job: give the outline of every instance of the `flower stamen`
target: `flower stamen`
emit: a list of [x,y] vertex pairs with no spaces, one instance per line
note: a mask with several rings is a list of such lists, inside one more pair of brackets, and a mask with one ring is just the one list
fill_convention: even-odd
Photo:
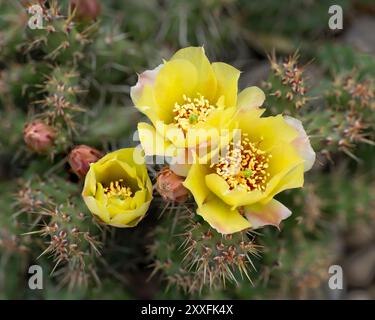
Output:
[[215,106],[211,105],[209,101],[202,96],[204,95],[198,94],[198,97],[193,99],[183,94],[183,99],[185,103],[181,105],[176,102],[174,106],[173,111],[175,115],[174,119],[177,126],[182,129],[186,132],[191,126],[201,122],[206,122],[208,116],[215,108]]
[[123,179],[119,179],[119,180],[110,182],[110,183],[109,187],[104,188],[104,192],[107,196],[108,197],[117,197],[121,199],[121,200],[125,200],[127,198],[132,196],[132,192],[130,187],[126,187],[124,184],[124,180]]
[[267,170],[269,166],[269,160],[272,156],[259,148],[259,144],[261,143],[262,139],[257,143],[250,142],[246,134],[243,134],[243,138],[241,142],[234,144],[232,141],[227,148],[226,156],[220,157],[218,163],[210,165],[214,167],[217,174],[225,179],[231,190],[232,190],[238,186],[242,186],[248,191],[256,190],[265,191],[270,174]]

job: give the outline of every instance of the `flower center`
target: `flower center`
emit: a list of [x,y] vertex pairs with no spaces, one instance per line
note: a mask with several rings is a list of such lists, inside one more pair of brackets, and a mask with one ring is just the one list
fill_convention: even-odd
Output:
[[232,190],[238,186],[242,186],[248,191],[256,190],[265,191],[267,182],[270,175],[267,171],[269,164],[269,159],[273,156],[258,148],[262,140],[257,143],[251,143],[246,134],[242,134],[242,141],[235,144],[232,141],[227,148],[226,156],[219,157],[219,161],[211,166],[215,168],[217,174],[225,179],[231,190]]
[[173,109],[174,115],[175,113],[174,119],[177,126],[182,129],[186,132],[190,127],[198,123],[202,122],[206,122],[208,115],[216,108],[206,99],[200,94],[198,94],[198,97],[192,99],[183,94],[183,99],[185,103],[181,105],[176,102]]
[[132,196],[132,192],[130,187],[126,187],[124,184],[124,180],[123,179],[119,179],[118,181],[111,182],[109,186],[109,187],[104,188],[104,192],[107,196],[108,197],[116,197],[122,199],[120,200],[124,200],[127,198]]

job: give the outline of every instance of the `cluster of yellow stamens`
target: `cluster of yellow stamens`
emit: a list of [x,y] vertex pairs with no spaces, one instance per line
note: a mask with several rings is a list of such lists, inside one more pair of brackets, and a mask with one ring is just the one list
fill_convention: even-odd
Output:
[[173,111],[175,115],[174,120],[178,127],[182,129],[186,132],[191,126],[201,122],[206,122],[208,115],[216,108],[206,99],[200,94],[198,94],[198,97],[192,99],[183,94],[183,99],[185,103],[181,105],[176,102],[174,106]]
[[218,162],[210,166],[215,167],[216,173],[225,179],[231,190],[232,190],[238,186],[242,186],[248,191],[256,190],[265,191],[268,179],[270,175],[267,171],[269,164],[269,159],[273,156],[258,148],[260,143],[261,143],[262,139],[257,143],[251,143],[246,134],[242,134],[242,141],[234,144],[233,142],[227,147],[227,151],[225,156],[220,157]]
[[124,181],[123,179],[119,179],[119,180],[114,182],[112,181],[109,186],[109,187],[104,188],[104,190],[105,194],[109,197],[117,197],[123,200],[127,198],[132,196],[132,192],[130,188],[131,187],[128,187],[124,186]]

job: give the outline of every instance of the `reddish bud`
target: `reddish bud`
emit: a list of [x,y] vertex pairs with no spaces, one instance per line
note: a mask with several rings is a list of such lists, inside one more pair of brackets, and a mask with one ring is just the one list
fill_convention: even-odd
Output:
[[183,185],[184,179],[186,178],[177,175],[168,167],[164,167],[158,175],[157,180],[156,186],[157,190],[164,200],[168,201],[172,201],[182,203],[186,201],[189,193],[187,189]]
[[99,160],[103,155],[100,151],[91,147],[84,145],[78,145],[71,151],[68,157],[68,161],[74,173],[80,178],[84,178],[88,171],[90,167],[90,163],[93,163]]
[[46,0],[22,0],[20,1],[22,6],[26,8],[30,7],[34,5],[40,5],[43,9],[45,6],[45,4]]
[[27,146],[34,151],[38,153],[42,153],[45,152],[53,146],[56,136],[56,130],[43,122],[44,121],[37,120],[25,125],[24,132],[24,140]]
[[72,8],[72,10],[76,10],[76,16],[79,18],[95,20],[100,14],[101,12],[101,6],[98,0],[72,0],[70,1]]

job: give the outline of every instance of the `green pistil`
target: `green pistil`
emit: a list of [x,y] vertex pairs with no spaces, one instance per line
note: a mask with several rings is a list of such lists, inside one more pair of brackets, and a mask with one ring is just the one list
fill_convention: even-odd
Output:
[[189,115],[189,122],[190,124],[194,124],[198,121],[198,117],[197,115],[192,113],[192,114]]
[[248,169],[246,170],[245,170],[242,172],[243,174],[246,178],[250,178],[252,176],[253,172],[252,170]]

